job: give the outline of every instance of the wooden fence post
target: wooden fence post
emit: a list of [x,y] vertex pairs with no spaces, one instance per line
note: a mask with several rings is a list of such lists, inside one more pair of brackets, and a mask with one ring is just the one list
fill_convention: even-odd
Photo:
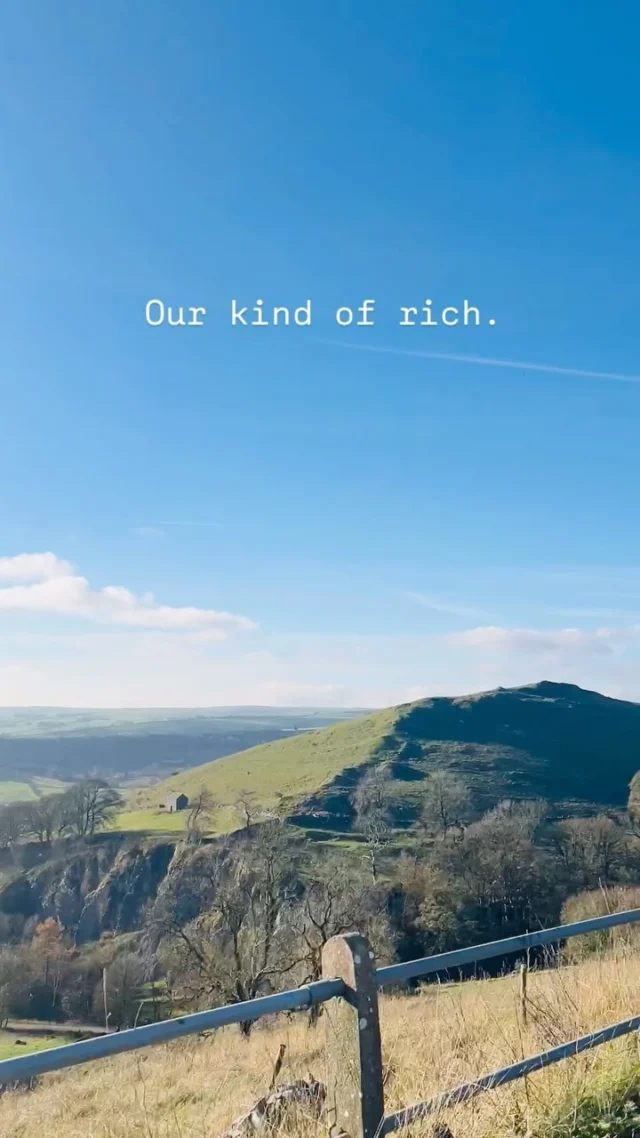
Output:
[[323,1017],[326,1027],[327,1069],[327,1106],[332,1135],[342,1133],[351,1138],[377,1138],[381,1134],[384,1115],[384,1097],[377,986],[374,954],[367,939],[359,934],[353,933],[331,938],[324,946],[322,960],[324,979],[341,978],[346,986],[346,996],[326,1003]]
[[528,970],[526,962],[522,962],[520,966],[519,975],[520,1009],[522,1026],[527,1027],[527,982]]

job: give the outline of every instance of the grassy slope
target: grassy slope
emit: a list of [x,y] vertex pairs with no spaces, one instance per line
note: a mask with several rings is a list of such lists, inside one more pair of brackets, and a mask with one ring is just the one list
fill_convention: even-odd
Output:
[[[223,1030],[206,1039],[184,1040],[43,1077],[32,1091],[9,1092],[0,1096],[0,1134],[9,1138],[201,1138],[215,1138],[267,1091],[280,1044],[287,1046],[280,1082],[310,1077],[326,1079],[323,1019],[314,1031],[304,1014],[268,1020],[245,1041],[234,1028]],[[456,985],[431,985],[418,996],[385,996],[381,1002],[382,1039],[386,1076],[386,1108],[389,1113],[443,1090],[597,1028],[635,1015],[640,1005],[640,957],[621,948],[616,957],[595,959],[575,967],[530,974],[527,1025],[518,1016],[518,976]],[[631,1129],[602,1126],[602,1117],[639,1085],[640,1065],[635,1037],[628,1036],[501,1088],[453,1110],[446,1119],[452,1134],[466,1138],[512,1138],[517,1134],[540,1138],[630,1138]],[[284,1138],[326,1138],[326,1127],[304,1117],[280,1132]],[[434,1118],[401,1133],[407,1138],[433,1138]]]
[[[422,782],[433,767],[448,767],[464,775],[474,791],[479,806],[485,807],[503,797],[546,797],[560,803],[624,804],[629,780],[640,765],[640,705],[612,699],[568,685],[543,683],[522,688],[496,691],[452,699],[437,698],[393,708],[316,732],[264,745],[194,768],[137,794],[121,823],[125,829],[182,829],[183,820],[164,818],[158,807],[169,790],[183,790],[190,798],[206,785],[222,807],[215,815],[215,829],[222,834],[238,826],[238,816],[231,806],[243,790],[250,790],[265,809],[274,808],[282,794],[292,815],[304,809],[310,824],[341,830],[349,830],[348,799],[355,769],[376,754],[391,761],[392,781],[390,793],[398,826],[407,826],[419,812]],[[324,823],[315,821],[313,814],[324,816]]]
[[391,708],[363,718],[293,738],[262,745],[193,769],[159,783],[149,791],[137,793],[132,800],[132,810],[121,816],[119,826],[131,829],[175,830],[184,826],[184,815],[171,817],[162,814],[157,808],[168,791],[181,790],[192,799],[204,785],[208,787],[222,807],[214,817],[215,832],[224,833],[238,827],[240,819],[233,807],[240,793],[249,789],[264,809],[274,809],[283,795],[291,808],[329,783],[347,767],[359,765],[372,755],[392,726],[398,710]]

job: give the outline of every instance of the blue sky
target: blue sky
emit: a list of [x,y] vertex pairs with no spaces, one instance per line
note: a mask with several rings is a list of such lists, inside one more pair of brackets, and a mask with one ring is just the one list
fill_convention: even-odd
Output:
[[[626,2],[603,24],[601,6],[586,1],[576,14],[551,5],[398,3],[220,4],[112,0],[111,4],[36,1],[8,6],[0,60],[1,184],[0,703],[78,705],[373,704],[547,678],[568,680],[640,699],[640,533],[637,526],[640,405],[639,255],[640,107],[635,51],[640,14]],[[313,305],[311,327],[230,327],[231,299],[242,305]],[[399,327],[400,305],[422,306],[428,297],[436,310],[468,301],[481,310],[481,327]],[[202,328],[149,327],[144,304],[156,296],[168,304],[207,307]],[[376,299],[374,327],[338,327],[335,310]]]

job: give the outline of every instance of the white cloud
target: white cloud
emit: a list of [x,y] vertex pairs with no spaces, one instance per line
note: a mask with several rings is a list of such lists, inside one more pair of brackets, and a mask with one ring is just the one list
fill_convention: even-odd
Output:
[[242,704],[352,706],[365,707],[384,706],[430,696],[448,696],[531,683],[544,679],[575,684],[621,698],[640,699],[639,633],[615,633],[611,643],[626,651],[594,652],[573,636],[574,647],[536,653],[504,647],[470,643],[439,635],[290,636],[262,633],[258,640],[233,637],[210,645],[194,634],[92,626],[67,632],[13,634],[0,637],[0,705],[90,707],[198,707]]
[[123,586],[111,585],[98,590],[92,589],[87,579],[77,574],[73,566],[50,553],[36,553],[0,558],[0,581],[14,582],[0,587],[0,611],[43,613],[86,618],[102,624],[121,625],[139,629],[156,629],[193,634],[206,634],[207,639],[223,639],[233,630],[253,630],[258,626],[249,618],[227,612],[189,606],[179,607],[157,604],[151,592],[138,596]]
[[[0,618],[4,618],[0,649],[0,705],[51,705],[84,707],[190,707],[239,704],[266,704],[274,706],[383,706],[428,696],[455,695],[547,679],[573,683],[621,697],[640,699],[640,626],[636,619],[625,628],[621,619],[596,629],[507,627],[476,617],[462,625],[451,619],[448,632],[421,634],[299,634],[283,636],[269,631],[248,639],[232,633],[256,628],[249,618],[218,610],[158,603],[152,594],[113,584],[98,588],[67,562],[48,552],[0,558]],[[466,615],[467,607],[429,595],[418,603],[447,606],[453,616]],[[31,618],[21,630],[3,614],[30,613]],[[36,614],[56,614],[70,619],[53,623],[33,619]]]
[[21,554],[10,557],[0,557],[0,581],[15,582],[44,581],[66,576],[74,572],[71,564],[58,558],[55,554],[48,552],[43,553]]
[[615,652],[624,642],[637,637],[638,629],[618,629],[602,628],[591,631],[569,628],[556,630],[512,629],[496,626],[483,626],[456,633],[447,634],[446,639],[452,643],[482,650],[495,649],[519,653],[582,653],[609,654]]

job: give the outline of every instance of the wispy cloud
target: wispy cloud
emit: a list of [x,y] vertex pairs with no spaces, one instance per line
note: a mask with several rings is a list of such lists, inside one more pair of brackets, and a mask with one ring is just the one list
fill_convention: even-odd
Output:
[[640,384],[640,375],[635,375],[571,368],[528,361],[518,361],[471,355],[433,352],[374,345],[358,344],[333,340],[322,340],[323,343],[354,350],[463,363],[484,366],[506,368],[521,371],[530,371],[555,374],[578,378],[606,380]]
[[470,619],[491,619],[489,615],[485,612],[476,608],[458,604],[447,600],[417,592],[406,592],[406,597],[418,604],[432,611],[458,616]]
[[163,530],[155,526],[139,526],[134,529],[135,534],[140,537],[154,540],[164,538],[165,535]]
[[620,618],[627,619],[637,619],[640,615],[640,610],[625,610],[609,608],[569,607],[550,607],[543,610],[548,615],[588,618],[608,620],[615,620]]
[[77,574],[73,566],[50,552],[0,557],[0,612],[35,612],[87,618],[101,624],[121,625],[139,629],[159,629],[214,639],[225,639],[230,631],[256,629],[255,623],[246,617],[227,612],[188,606],[159,605],[151,592],[138,596],[121,585],[109,585],[97,590],[92,589],[87,579]]
[[626,629],[616,628],[602,628],[591,631],[569,628],[554,630],[544,630],[521,628],[513,629],[495,626],[484,626],[446,635],[445,639],[452,643],[482,650],[497,649],[507,652],[564,654],[579,653],[608,655],[614,653],[631,640],[639,640],[640,629],[636,627]]

